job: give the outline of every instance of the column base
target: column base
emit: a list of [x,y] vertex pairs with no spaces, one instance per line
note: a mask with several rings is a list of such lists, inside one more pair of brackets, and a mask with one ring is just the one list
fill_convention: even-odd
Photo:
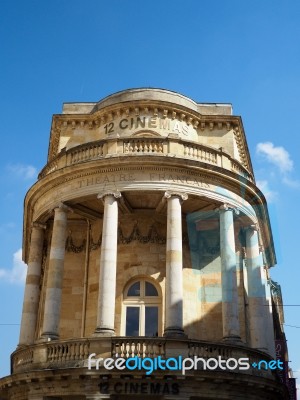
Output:
[[225,336],[227,337],[223,337],[222,342],[230,344],[245,345],[245,344],[241,339],[239,336]]
[[97,327],[95,331],[92,336],[95,337],[106,337],[115,336],[115,330],[110,328],[103,328]]
[[260,347],[261,348],[256,348],[256,350],[269,354],[269,349],[268,348]]
[[164,332],[163,336],[169,338],[179,338],[183,339],[188,337],[187,336],[182,328],[174,327],[169,327],[171,328],[166,328],[166,330]]
[[54,333],[50,333],[46,332],[47,333],[43,333],[40,338],[37,342],[46,342],[54,340],[58,340],[59,339],[59,335],[58,335]]

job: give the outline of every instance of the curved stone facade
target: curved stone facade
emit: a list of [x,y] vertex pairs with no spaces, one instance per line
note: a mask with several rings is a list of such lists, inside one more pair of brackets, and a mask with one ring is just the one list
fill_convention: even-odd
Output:
[[[227,368],[203,368],[204,363],[211,358],[234,361],[241,358],[257,363],[275,358],[273,315],[277,310],[272,302],[269,284],[269,269],[276,261],[265,197],[256,186],[241,118],[233,115],[229,104],[201,104],[174,92],[160,89],[133,89],[114,94],[97,103],[73,103],[64,105],[63,113],[53,116],[47,164],[39,174],[39,179],[26,195],[24,213],[23,255],[28,266],[19,345],[12,355],[12,374],[0,381],[4,399],[139,399],[288,399],[287,389],[281,382],[276,370]],[[135,356],[140,359],[201,358],[198,368],[187,370],[184,376],[181,370],[160,368],[147,375],[144,370],[105,369],[102,362],[89,368],[89,357],[97,358],[127,359]]]

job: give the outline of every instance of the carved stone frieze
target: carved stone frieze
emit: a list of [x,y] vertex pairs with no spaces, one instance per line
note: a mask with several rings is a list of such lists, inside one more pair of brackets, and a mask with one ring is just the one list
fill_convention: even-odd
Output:
[[70,231],[68,236],[66,240],[65,248],[67,252],[70,252],[79,253],[85,250],[86,246],[86,239],[83,239],[81,243],[77,245],[75,244],[72,236],[72,232]]
[[124,235],[121,227],[118,228],[118,239],[119,243],[124,244],[128,244],[134,241],[138,241],[140,243],[144,243],[144,244],[148,243],[165,244],[166,242],[166,238],[161,236],[159,234],[155,225],[151,225],[148,231],[148,234],[144,235],[141,234],[140,229],[139,229],[137,224],[135,224],[130,234],[127,236]]

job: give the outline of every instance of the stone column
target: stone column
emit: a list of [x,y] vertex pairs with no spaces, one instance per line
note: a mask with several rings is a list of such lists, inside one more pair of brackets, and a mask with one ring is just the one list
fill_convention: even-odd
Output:
[[263,280],[262,272],[263,264],[259,249],[258,229],[256,225],[252,225],[246,228],[246,263],[248,283],[248,291],[249,323],[249,328],[251,347],[264,351],[267,351],[266,331],[268,318],[268,309],[266,299],[265,284]]
[[33,344],[35,339],[35,334],[37,317],[40,294],[40,281],[42,261],[44,234],[45,226],[36,222],[35,221],[32,225],[30,244],[28,265],[24,297],[20,333],[19,342],[19,346]]
[[222,310],[223,332],[223,340],[232,342],[236,341],[240,341],[240,328],[239,323],[238,300],[237,284],[236,265],[235,234],[234,236],[234,223],[233,216],[234,210],[226,205],[220,206],[220,240],[221,262],[222,299]]
[[98,195],[98,198],[103,199],[104,203],[104,208],[100,264],[99,287],[98,305],[97,326],[94,335],[97,336],[101,335],[108,336],[114,335],[115,331],[114,327],[115,311],[116,281],[117,257],[117,245],[118,223],[118,204],[117,199],[121,197],[121,192],[116,192],[114,193],[107,193]]
[[58,339],[59,335],[59,326],[63,275],[64,263],[67,220],[67,212],[71,210],[62,203],[54,209],[54,220],[52,236],[48,270],[46,294],[44,312],[43,328],[41,337],[44,339]]
[[167,191],[164,196],[167,200],[167,232],[166,255],[166,292],[165,296],[166,300],[165,307],[165,329],[164,336],[180,336],[184,335],[183,324],[183,283],[182,270],[183,266],[182,257],[182,222],[181,203],[188,198],[187,194]]

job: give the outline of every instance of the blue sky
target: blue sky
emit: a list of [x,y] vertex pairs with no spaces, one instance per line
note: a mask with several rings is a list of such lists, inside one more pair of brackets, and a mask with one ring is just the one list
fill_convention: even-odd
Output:
[[[0,207],[0,324],[18,324],[20,320],[23,286],[24,267],[21,261],[23,199],[46,160],[52,114],[61,112],[63,102],[97,101],[113,92],[134,87],[158,87],[177,91],[199,102],[231,102],[236,115],[242,115],[257,180],[268,197],[278,261],[278,265],[272,269],[272,278],[281,284],[284,298],[286,329],[292,370],[300,370],[300,357],[298,341],[300,330],[300,307],[292,306],[300,304],[298,253],[299,231],[300,171],[299,150],[300,121],[298,117],[300,101],[300,4],[298,0],[214,0],[154,0],[147,2],[140,0],[79,0],[24,1],[2,0],[0,18],[0,96],[1,136],[0,179],[1,186]],[[9,374],[9,353],[16,348],[19,325],[0,325],[0,376]]]

